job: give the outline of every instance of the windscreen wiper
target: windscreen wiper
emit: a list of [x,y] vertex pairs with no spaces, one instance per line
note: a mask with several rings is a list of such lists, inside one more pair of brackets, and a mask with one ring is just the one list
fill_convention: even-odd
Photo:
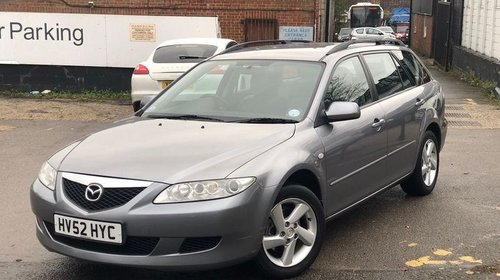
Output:
[[183,60],[188,59],[205,59],[208,57],[198,56],[192,56],[186,55],[183,55],[179,56],[179,59]]
[[206,120],[210,121],[223,122],[224,120],[216,118],[204,116],[193,114],[150,114],[146,116],[147,118],[164,119],[186,120]]
[[244,123],[296,123],[299,121],[291,119],[275,118],[250,118],[248,119],[244,119],[238,120],[235,122]]

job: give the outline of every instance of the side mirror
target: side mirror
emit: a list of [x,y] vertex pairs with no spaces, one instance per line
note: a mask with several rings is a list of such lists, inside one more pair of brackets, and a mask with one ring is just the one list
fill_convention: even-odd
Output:
[[384,35],[384,33],[382,32],[377,33],[380,35]]
[[145,96],[141,99],[139,109],[140,110],[150,103],[155,97],[156,96]]
[[326,112],[326,117],[327,115],[328,122],[332,122],[348,120],[356,119],[360,117],[360,109],[357,103],[353,102],[343,102],[337,101],[332,103],[331,103],[329,108]]

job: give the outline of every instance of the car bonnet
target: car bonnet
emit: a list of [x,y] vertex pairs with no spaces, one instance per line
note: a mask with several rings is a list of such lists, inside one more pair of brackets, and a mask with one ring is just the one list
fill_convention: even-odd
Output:
[[[59,171],[110,177],[135,179],[168,183],[224,178],[236,169],[267,150],[285,141],[294,135],[295,124],[260,124],[226,123],[182,120],[148,119],[123,124],[91,135],[85,139],[66,156],[60,165]],[[252,177],[258,174],[247,174]]]

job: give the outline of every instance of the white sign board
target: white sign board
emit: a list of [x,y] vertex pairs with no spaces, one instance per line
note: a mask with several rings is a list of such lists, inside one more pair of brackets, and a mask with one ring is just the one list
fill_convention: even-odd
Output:
[[279,39],[282,40],[300,40],[313,41],[314,28],[313,27],[305,26],[280,26],[279,29]]
[[219,36],[218,18],[214,17],[141,16],[78,14],[38,13],[0,12],[0,64],[28,64],[51,65],[91,66],[104,67],[134,67],[149,56],[156,46],[166,40],[190,37],[207,37],[214,38]]

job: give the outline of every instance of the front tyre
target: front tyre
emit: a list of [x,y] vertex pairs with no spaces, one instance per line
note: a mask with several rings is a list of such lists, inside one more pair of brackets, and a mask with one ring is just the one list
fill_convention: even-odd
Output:
[[416,166],[411,176],[400,184],[402,188],[408,195],[419,196],[430,194],[433,190],[437,181],[439,169],[439,148],[437,140],[433,132],[431,131],[426,131],[418,157]]
[[288,185],[281,190],[272,208],[268,219],[268,223],[263,238],[262,247],[256,259],[256,263],[262,271],[268,276],[274,278],[290,278],[301,274],[313,263],[319,253],[323,239],[325,228],[325,220],[322,207],[320,201],[312,191],[303,186],[297,185]]

